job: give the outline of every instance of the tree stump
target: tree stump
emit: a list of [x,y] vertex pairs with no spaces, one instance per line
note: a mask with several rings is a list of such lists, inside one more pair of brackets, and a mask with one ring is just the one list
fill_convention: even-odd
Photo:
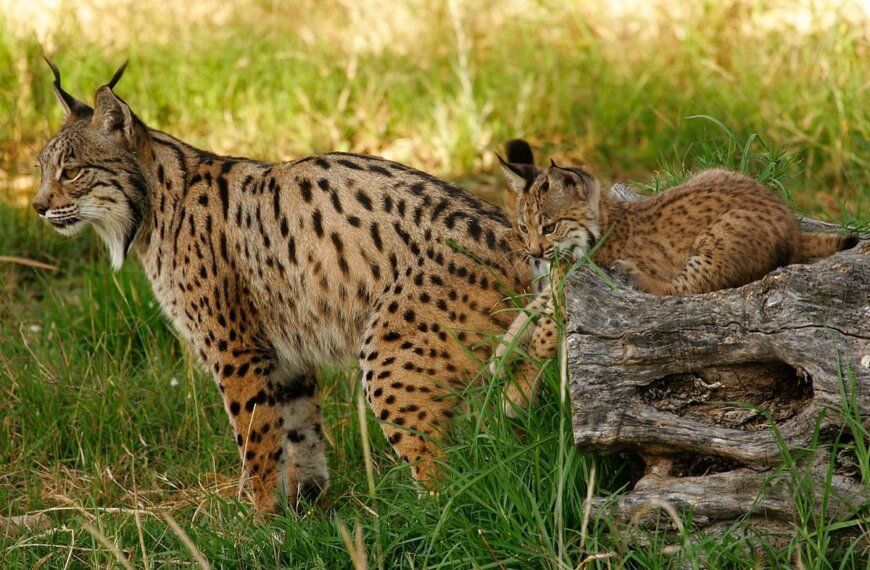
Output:
[[[632,519],[662,500],[693,516],[700,526],[732,521],[748,514],[770,527],[796,520],[794,489],[788,489],[789,470],[781,470],[783,451],[801,456],[798,450],[812,446],[814,436],[823,447],[844,433],[844,406],[851,407],[865,428],[870,428],[870,241],[864,240],[854,247],[813,264],[787,266],[743,287],[694,296],[653,296],[605,279],[589,267],[578,270],[565,285],[566,337],[575,444],[584,451],[636,453],[644,463],[644,473],[629,492],[614,499],[595,498],[592,506],[611,509],[619,519]],[[830,484],[826,515],[833,520],[870,505],[855,455],[842,451],[833,459],[823,450],[796,463],[817,482],[818,489]]]

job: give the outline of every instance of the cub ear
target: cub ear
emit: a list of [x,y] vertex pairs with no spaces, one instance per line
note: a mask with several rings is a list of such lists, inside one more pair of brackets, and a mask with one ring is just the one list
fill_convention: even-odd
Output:
[[524,193],[526,189],[537,177],[541,171],[532,165],[509,163],[503,160],[501,156],[497,154],[500,165],[509,186],[518,194]]
[[579,168],[562,168],[551,161],[551,166],[547,171],[548,182],[553,195],[565,198],[581,199],[586,201],[597,199],[598,191],[598,183],[590,174]]

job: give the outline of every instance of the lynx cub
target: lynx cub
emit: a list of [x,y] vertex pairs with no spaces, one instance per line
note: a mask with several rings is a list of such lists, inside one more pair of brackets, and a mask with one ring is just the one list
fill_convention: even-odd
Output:
[[458,403],[456,394],[477,370],[491,334],[504,330],[510,319],[501,309],[507,292],[525,290],[532,280],[529,268],[516,254],[509,222],[501,211],[452,185],[402,165],[369,156],[333,153],[277,164],[212,155],[145,125],[113,91],[124,68],[96,92],[93,109],[62,90],[59,72],[53,65],[55,91],[66,112],[65,124],[41,151],[42,183],[33,204],[40,217],[68,236],[91,225],[107,244],[114,268],[119,268],[131,251],[141,260],[162,309],[218,384],[246,470],[252,479],[256,506],[263,511],[275,511],[279,492],[294,504],[298,496],[319,494],[328,481],[315,373],[319,364],[358,359],[368,400],[391,444],[422,482],[434,482],[438,442]]
[[[593,259],[598,265],[609,267],[626,278],[636,289],[656,295],[681,295],[702,293],[739,286],[758,279],[781,265],[811,261],[854,246],[858,238],[800,231],[790,210],[764,185],[740,173],[722,170],[710,170],[699,173],[677,187],[637,201],[619,201],[602,191],[596,179],[583,169],[558,167],[554,162],[546,171],[531,164],[501,164],[517,200],[514,223],[532,257],[550,259],[563,255],[578,261],[597,244]],[[553,314],[553,296],[548,288],[527,309],[544,309],[536,327],[523,326],[529,316],[519,315],[506,334],[497,356],[504,353],[508,345],[531,339],[529,350],[533,357],[551,357],[556,351],[557,335]],[[535,375],[520,374],[519,386],[510,386],[507,396],[512,405],[523,405],[536,394]],[[524,328],[525,332],[521,339],[512,339]]]

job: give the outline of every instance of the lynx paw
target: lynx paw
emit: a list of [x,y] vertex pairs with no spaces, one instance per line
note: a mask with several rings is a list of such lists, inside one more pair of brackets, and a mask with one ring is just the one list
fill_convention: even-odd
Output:
[[619,259],[614,262],[610,270],[613,275],[626,283],[636,288],[638,287],[641,279],[641,273],[636,264],[632,261]]

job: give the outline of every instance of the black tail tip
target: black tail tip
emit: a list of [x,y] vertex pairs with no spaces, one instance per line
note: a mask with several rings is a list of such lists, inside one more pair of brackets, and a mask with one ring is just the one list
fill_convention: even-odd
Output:
[[841,250],[846,250],[854,248],[860,241],[859,236],[855,235],[850,235],[845,237],[843,241]]
[[514,139],[509,141],[505,145],[505,149],[507,157],[507,162],[517,164],[534,164],[533,152],[530,146],[525,140],[519,139]]

